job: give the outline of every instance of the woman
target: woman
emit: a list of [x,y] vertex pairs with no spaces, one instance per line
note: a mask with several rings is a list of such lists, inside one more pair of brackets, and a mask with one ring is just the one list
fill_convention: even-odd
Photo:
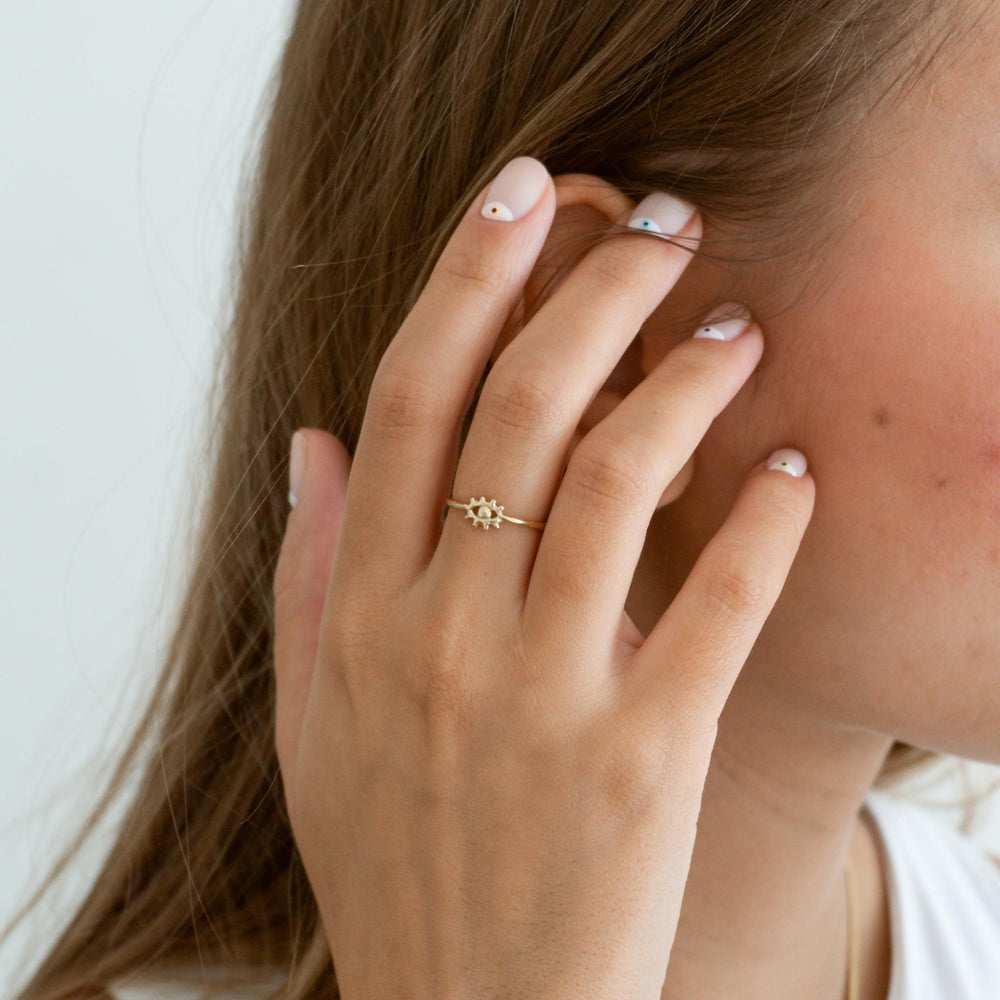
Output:
[[[552,0],[543,4],[300,2],[278,77],[241,244],[238,287],[212,425],[212,470],[185,601],[154,697],[83,834],[111,805],[133,766],[144,769],[107,862],[18,997],[188,996],[182,981],[237,996],[330,997],[497,996],[886,1000],[1000,996],[1000,872],[972,843],[884,793],[894,778],[945,753],[1000,763],[1000,436],[996,82],[1000,77],[1000,14],[987,3],[886,0]],[[164,994],[129,991],[144,980],[173,983]]]

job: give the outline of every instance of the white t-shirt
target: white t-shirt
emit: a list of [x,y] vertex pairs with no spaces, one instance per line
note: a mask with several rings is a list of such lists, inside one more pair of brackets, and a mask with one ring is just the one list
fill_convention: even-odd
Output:
[[889,903],[892,947],[891,977],[888,1000],[1000,1000],[1000,872],[986,851],[934,811],[877,789],[870,789],[864,801],[877,829],[885,863]]
[[[120,985],[110,991],[114,1000],[202,1000],[207,995],[203,987],[198,987],[184,983],[165,981],[132,986]],[[256,987],[252,996],[245,991],[239,993],[225,994],[235,1000],[251,1000],[257,996]],[[277,987],[283,982],[281,977],[262,984],[261,996],[263,996],[263,986]],[[210,973],[204,976],[206,983],[210,978]]]
[[[929,809],[873,788],[866,794],[865,805],[874,820],[885,862],[890,914],[892,961],[888,1000],[1000,1000],[1000,872],[984,849],[949,824],[947,820]],[[113,994],[117,1000],[199,1000],[200,991],[168,985],[154,987],[120,986]]]

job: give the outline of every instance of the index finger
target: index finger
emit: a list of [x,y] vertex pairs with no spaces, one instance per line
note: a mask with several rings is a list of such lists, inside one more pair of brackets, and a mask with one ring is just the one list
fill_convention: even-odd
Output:
[[552,179],[540,160],[524,156],[513,159],[471,204],[440,255],[421,294],[385,352],[374,377],[349,479],[334,577],[340,579],[360,571],[392,589],[415,576],[431,558],[440,531],[443,506],[454,474],[461,422],[496,343],[520,295],[544,243],[554,215],[556,199]]

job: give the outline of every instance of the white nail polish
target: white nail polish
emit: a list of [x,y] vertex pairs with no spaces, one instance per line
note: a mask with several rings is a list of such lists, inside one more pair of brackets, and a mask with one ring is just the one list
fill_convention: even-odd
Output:
[[807,468],[807,462],[805,456],[797,450],[789,448],[784,448],[776,451],[769,457],[767,467],[770,470],[782,471],[799,478],[803,476]]
[[295,508],[298,498],[298,493],[301,489],[305,465],[305,450],[306,446],[301,431],[297,430],[292,436],[289,470],[289,487],[288,500],[291,507]]
[[680,232],[695,213],[695,206],[675,196],[660,192],[653,192],[639,202],[627,223],[627,227],[653,232],[674,235]]
[[538,203],[549,183],[549,175],[544,165],[534,157],[520,156],[508,162],[495,178],[488,191],[480,214],[483,218],[507,222],[516,221],[523,217]]
[[731,341],[737,338],[748,325],[747,321],[731,319],[703,326],[693,335],[693,339],[712,339],[726,341]]
[[703,325],[692,335],[694,339],[711,339],[729,341],[736,339],[751,323],[751,314],[746,307],[736,303],[727,303],[713,310],[705,320]]

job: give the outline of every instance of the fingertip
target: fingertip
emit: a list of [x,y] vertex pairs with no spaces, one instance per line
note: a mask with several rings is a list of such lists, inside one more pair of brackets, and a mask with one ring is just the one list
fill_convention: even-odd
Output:
[[[802,452],[792,448],[783,448],[774,452],[758,467],[759,475],[773,476],[775,480],[769,487],[771,499],[770,503],[784,508],[796,521],[800,538],[804,534],[813,515],[815,503],[815,482],[807,467],[807,461]],[[773,491],[781,489],[787,499],[780,499]],[[798,480],[804,485],[798,486],[787,483],[788,479]]]
[[778,473],[783,477],[796,479],[807,485],[805,489],[810,494],[810,502],[814,501],[816,485],[812,474],[809,470],[807,459],[801,451],[791,448],[781,448],[774,452],[766,459],[756,465],[750,472],[748,478],[760,475]]
[[516,222],[527,216],[542,200],[548,188],[552,187],[551,175],[541,161],[531,156],[518,156],[509,161],[495,177],[483,197],[479,215],[488,221]]

